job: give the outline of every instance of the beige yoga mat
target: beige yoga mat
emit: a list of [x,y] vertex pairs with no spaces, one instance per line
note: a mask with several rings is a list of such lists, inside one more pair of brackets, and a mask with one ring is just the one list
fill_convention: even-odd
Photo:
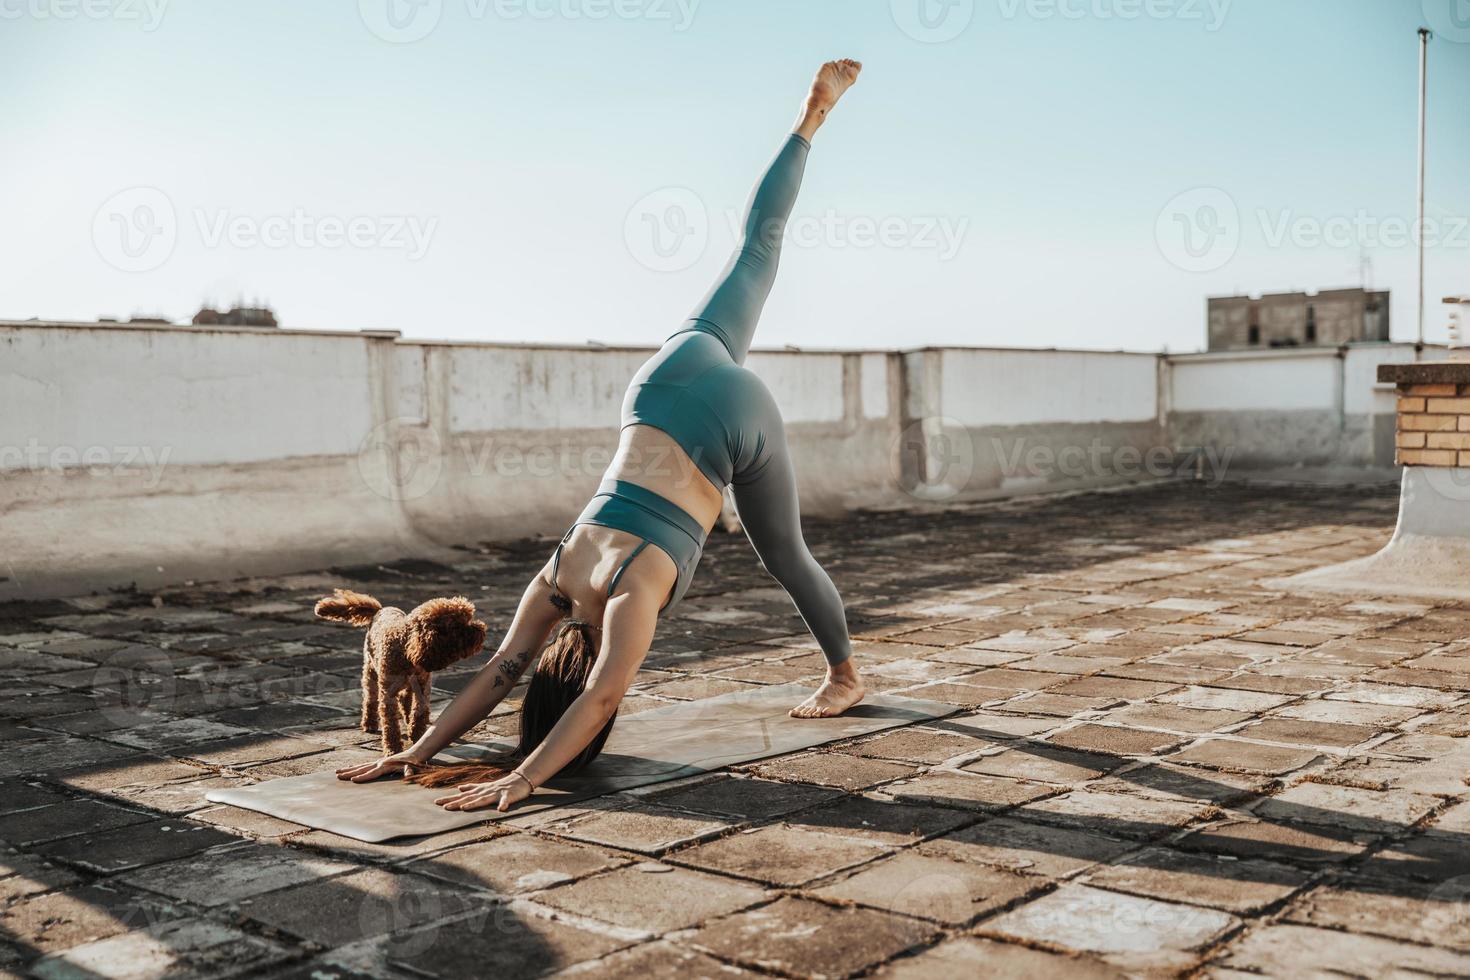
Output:
[[[618,719],[604,752],[581,773],[552,781],[505,815],[492,810],[461,812],[444,810],[432,802],[446,790],[430,790],[389,777],[366,785],[338,780],[331,770],[269,781],[245,788],[213,790],[207,798],[366,842],[440,833],[486,820],[532,812],[611,793],[711,771],[726,766],[797,751],[833,741],[943,717],[958,710],[954,705],[876,693],[841,717],[825,719],[793,719],[786,712],[810,692],[807,685],[791,684],[757,688],[659,708]],[[505,746],[454,745],[444,755],[471,760]]]

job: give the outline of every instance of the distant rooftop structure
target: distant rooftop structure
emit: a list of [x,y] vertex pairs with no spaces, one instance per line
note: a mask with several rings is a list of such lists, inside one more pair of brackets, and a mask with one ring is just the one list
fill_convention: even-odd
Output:
[[1353,342],[1390,340],[1389,291],[1374,291],[1356,287],[1320,291],[1264,294],[1258,297],[1245,295],[1207,298],[1208,350],[1213,351],[1248,350],[1272,347],[1333,346]]
[[236,305],[225,311],[217,310],[210,306],[204,306],[193,316],[192,323],[196,325],[250,327],[279,327],[274,311],[267,307],[248,307]]
[[173,321],[160,314],[151,314],[147,315],[134,315],[125,321],[114,317],[98,316],[98,323],[121,323],[145,325],[173,325]]

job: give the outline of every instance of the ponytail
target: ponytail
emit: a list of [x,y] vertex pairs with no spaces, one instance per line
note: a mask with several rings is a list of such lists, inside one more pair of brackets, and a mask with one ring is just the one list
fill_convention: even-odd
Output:
[[[577,620],[568,620],[558,631],[549,648],[543,652],[533,671],[522,701],[518,743],[514,751],[491,764],[481,763],[436,767],[405,778],[422,786],[437,787],[493,780],[507,775],[541,744],[571,705],[585,690],[596,661],[598,649],[593,640],[591,625]],[[600,754],[612,730],[615,715],[577,755],[558,774],[570,774],[583,768]]]

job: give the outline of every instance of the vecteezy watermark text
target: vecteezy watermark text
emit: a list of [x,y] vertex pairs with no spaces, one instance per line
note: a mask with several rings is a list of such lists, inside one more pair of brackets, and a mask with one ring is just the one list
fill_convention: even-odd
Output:
[[465,0],[467,10],[472,18],[481,19],[489,15],[505,20],[529,19],[534,20],[641,20],[669,23],[675,31],[682,32],[690,28],[702,0]]
[[1361,208],[1350,215],[1318,216],[1297,214],[1289,208],[1274,212],[1257,208],[1255,215],[1265,242],[1271,249],[1289,245],[1299,248],[1370,248],[1399,249],[1417,245],[1422,241],[1427,248],[1470,248],[1470,217],[1456,216],[1441,218],[1426,216],[1422,224],[1416,219],[1392,215],[1379,217]]
[[1155,221],[1155,240],[1163,257],[1174,266],[1187,272],[1210,272],[1223,268],[1235,257],[1247,232],[1267,249],[1400,250],[1423,244],[1428,249],[1470,249],[1470,215],[1427,216],[1422,222],[1409,216],[1373,213],[1365,209],[1334,215],[1303,214],[1291,208],[1256,208],[1244,217],[1234,198],[1222,188],[1205,186],[1191,189],[1173,196],[1160,211]]
[[47,446],[32,438],[24,445],[0,445],[0,471],[54,472],[83,471],[92,476],[116,476],[139,479],[151,490],[159,485],[172,450],[172,446],[109,446],[95,445],[83,447],[68,445]]
[[[1067,21],[1095,20],[1100,21],[1167,20],[1201,24],[1206,32],[1218,31],[1226,20],[1233,0],[994,0],[1002,19],[1013,20],[1023,17],[1040,21],[1062,20]],[[905,34],[917,41],[933,44],[951,41],[963,34],[974,20],[977,0],[890,0],[890,12],[895,25]]]
[[[934,252],[940,261],[949,261],[958,254],[970,225],[969,216],[925,215],[908,216],[891,214],[882,216],[842,214],[832,208],[819,215],[796,215],[785,222],[784,237],[787,245],[798,248],[914,249]],[[734,210],[725,213],[732,236],[741,233],[743,214]]]
[[392,500],[419,499],[437,490],[447,464],[452,462],[456,470],[476,479],[491,476],[514,479],[584,479],[605,473],[616,459],[622,476],[639,475],[670,481],[674,487],[689,486],[699,473],[697,450],[690,465],[667,449],[622,448],[617,453],[605,446],[578,445],[567,438],[558,442],[512,442],[490,435],[457,437],[448,441],[422,419],[395,418],[374,427],[360,445],[357,461],[360,476],[372,492]]
[[[673,32],[682,33],[691,27],[702,0],[463,0],[464,15],[474,22],[493,18],[503,22],[528,21],[600,21],[609,20],[642,21],[670,25]],[[422,40],[435,31],[444,16],[445,0],[358,0],[359,18],[371,34],[388,43],[404,44]]]
[[[212,249],[226,246],[238,249],[350,249],[401,252],[411,262],[426,255],[438,226],[438,217],[403,214],[313,214],[299,207],[277,213],[257,214],[234,210],[196,207],[185,212],[193,218],[193,228],[202,247]],[[92,217],[92,242],[101,259],[123,272],[147,272],[161,267],[174,253],[183,223],[172,199],[159,188],[138,185],[118,192],[105,200]]]
[[1200,22],[1206,32],[1216,32],[1222,27],[1231,7],[1232,0],[996,0],[1003,18],[1012,19],[1023,16],[1039,20],[1112,20],[1129,21],[1141,19]]
[[[961,252],[970,227],[970,217],[962,215],[849,214],[830,209],[819,214],[798,214],[763,229],[763,238],[780,240],[785,248],[870,249],[909,250],[931,253],[938,261],[949,262]],[[631,256],[646,268],[659,272],[677,272],[693,267],[703,256],[709,246],[714,219],[699,194],[686,187],[665,187],[639,198],[624,217],[624,240]],[[734,243],[745,238],[745,212],[731,209],[719,213]]]
[[1163,446],[1141,447],[1129,444],[1111,445],[1096,437],[1086,445],[1074,444],[1059,446],[1019,438],[1009,442],[993,436],[990,441],[1003,477],[1008,480],[1103,479],[1164,479],[1193,476],[1206,481],[1210,487],[1218,486],[1225,479],[1230,461],[1234,455],[1234,447],[1219,448],[1212,446],[1185,449]]
[[157,29],[163,18],[169,0],[0,0],[0,20],[34,19],[40,21],[102,21],[137,22],[143,31],[151,32]]
[[226,209],[195,209],[193,213],[200,239],[207,248],[214,248],[224,244],[237,248],[341,248],[399,250],[411,261],[422,258],[438,225],[438,217],[423,218],[412,215],[360,215],[348,218],[332,215],[311,215],[299,207],[289,213],[261,216],[236,213]]

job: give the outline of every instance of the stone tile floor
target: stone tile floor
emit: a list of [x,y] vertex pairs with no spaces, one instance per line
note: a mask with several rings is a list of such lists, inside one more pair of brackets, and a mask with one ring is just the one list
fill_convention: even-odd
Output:
[[[1470,975],[1470,610],[1456,604],[1285,593],[1272,578],[1375,551],[1392,528],[1393,490],[1181,485],[810,524],[814,547],[848,598],[859,660],[873,687],[952,702],[964,711],[945,720],[573,807],[396,844],[365,845],[203,800],[210,788],[331,767],[372,747],[354,727],[358,634],[311,620],[312,599],[345,584],[400,604],[465,590],[499,628],[549,543],[469,550],[453,567],[423,562],[1,606],[0,793],[0,971],[43,976],[523,976],[556,971],[599,976],[876,976]],[[713,541],[690,600],[665,624],[624,711],[819,675],[821,662],[789,606],[737,536]],[[483,727],[507,732],[509,707]],[[469,667],[442,678],[455,689]]]

